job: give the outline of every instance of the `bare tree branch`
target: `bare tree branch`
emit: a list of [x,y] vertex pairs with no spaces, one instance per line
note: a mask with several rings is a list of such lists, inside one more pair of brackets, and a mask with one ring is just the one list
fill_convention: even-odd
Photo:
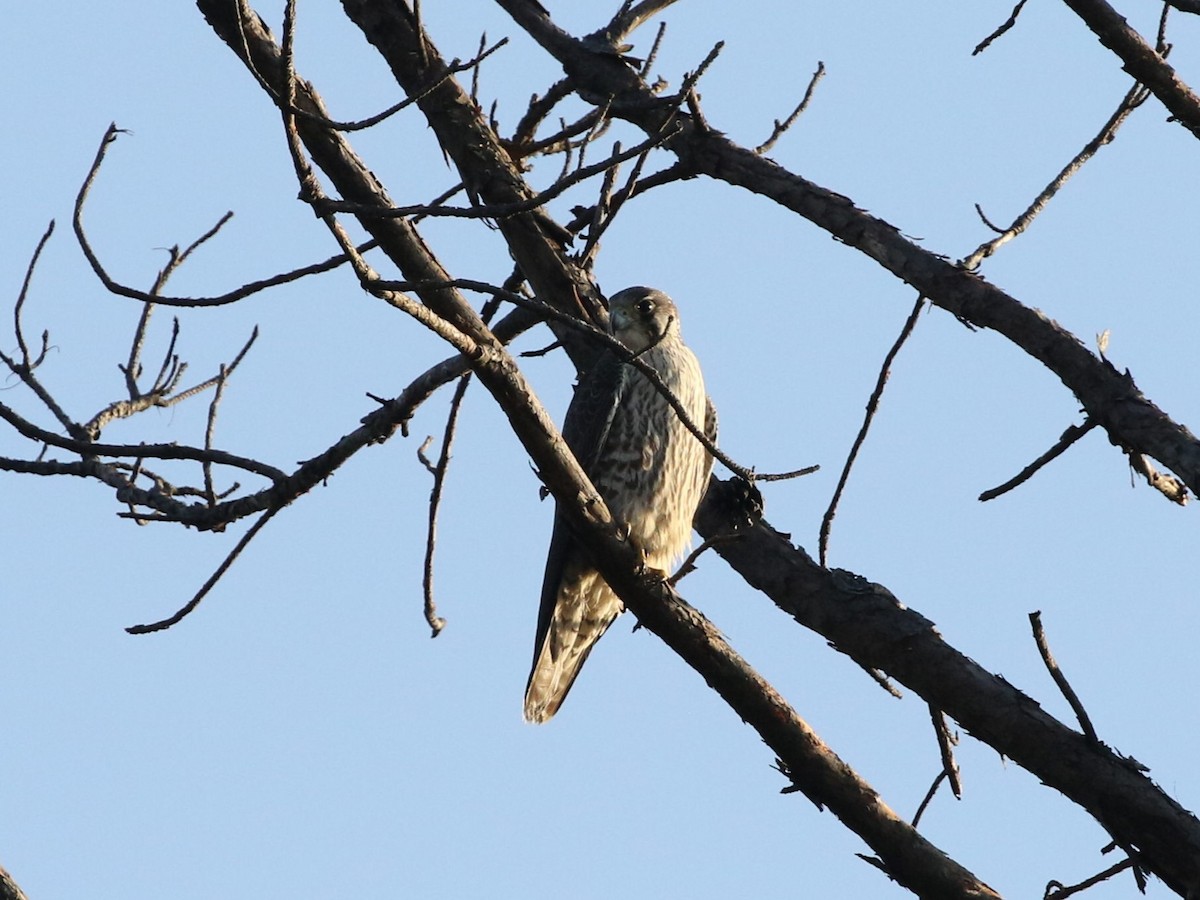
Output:
[[[339,254],[327,260],[267,278],[250,282],[224,294],[207,297],[180,297],[160,296],[150,292],[140,291],[118,282],[109,275],[88,241],[82,222],[83,208],[109,147],[125,130],[117,127],[114,122],[106,131],[88,174],[77,196],[73,217],[73,226],[78,242],[93,271],[110,292],[127,298],[166,306],[195,307],[217,306],[232,303],[270,288],[334,269],[348,262],[349,256]],[[364,253],[378,245],[373,239],[356,248],[359,253]]]
[[135,635],[146,634],[167,629],[181,621],[193,612],[204,598],[223,576],[249,543],[280,509],[276,508],[266,511],[246,532],[221,564],[191,599],[175,613],[164,619],[148,624],[131,626],[125,629],[127,633]]
[[433,477],[433,484],[430,495],[427,537],[423,573],[424,608],[426,620],[430,626],[434,638],[445,628],[446,620],[438,616],[433,587],[435,546],[439,511],[459,414],[470,379],[469,372],[460,378],[452,397],[444,431],[438,461],[431,466],[425,461]]
[[1124,859],[1105,870],[1074,885],[1067,886],[1057,881],[1052,881],[1047,885],[1043,900],[1065,900],[1069,897],[1082,892],[1134,866],[1132,859]]
[[1098,743],[1099,739],[1095,730],[1085,709],[1052,655],[1042,626],[1040,610],[1029,614],[1029,618],[1038,651],[1049,673],[1075,713],[1083,733],[1093,741]]
[[1012,490],[1027,481],[1042,468],[1065,451],[1095,427],[1096,422],[1089,420],[1080,425],[1072,425],[1067,428],[1053,446],[1023,469],[1015,476],[1004,483],[981,493],[978,498],[982,502],[986,502]]
[[1096,35],[1103,44],[1115,53],[1122,62],[1122,68],[1154,94],[1170,112],[1175,119],[1200,138],[1200,99],[1189,86],[1180,79],[1173,68],[1105,0],[1064,0],[1067,6],[1073,10]]
[[958,799],[962,798],[962,787],[960,770],[954,757],[953,747],[957,742],[957,738],[951,735],[943,711],[930,704],[929,710],[937,741],[944,774],[948,780],[954,796]]
[[833,495],[822,519],[819,534],[819,558],[822,566],[826,565],[828,541],[839,502],[858,454],[865,441],[890,374],[891,367],[897,355],[912,333],[927,300],[920,295],[894,343],[885,356],[875,386],[867,404],[863,422],[848,454]]
[[1007,20],[1003,23],[976,46],[972,52],[972,55],[978,55],[988,48],[992,43],[1008,31],[1015,26],[1017,19],[1027,0],[1018,0]]
[[[1091,814],[1109,832],[1141,850],[1140,862],[1182,896],[1200,877],[1200,822],[1128,760],[1053,718],[1041,706],[1005,680],[988,672],[973,660],[948,645],[930,622],[883,587],[845,570],[826,570],[764,521],[750,530],[746,539],[716,546],[716,551],[752,586],[764,592],[783,610],[863,666],[883,670],[958,722],[965,730],[1055,788]],[[721,495],[720,483],[713,483],[696,519],[697,531],[704,537],[722,533],[723,523],[706,508]]]
[[[937,885],[941,891],[975,885],[974,896],[994,896],[993,892],[949,860],[891,812],[845,766],[835,762],[803,722],[729,648],[712,627],[640,566],[635,549],[620,539],[620,529],[568,451],[515,364],[478,318],[458,317],[456,323],[478,349],[467,355],[471,368],[507,414],[510,423],[578,532],[596,551],[601,572],[643,622],[721,689],[723,696],[744,718],[751,720],[783,759],[796,762],[798,775],[815,798],[830,805],[879,851],[890,873],[905,883]],[[390,41],[380,49],[386,54],[394,47],[398,59],[412,65],[420,55],[402,51],[417,41],[426,42],[430,65],[440,64],[424,36],[409,31],[414,21],[391,7],[346,3],[352,18],[362,15],[378,26],[378,16],[389,17]],[[380,236],[380,244],[410,281],[445,280],[434,263],[405,245],[410,234],[399,232],[389,235],[392,246]],[[352,170],[334,160],[322,161],[321,143],[329,137],[303,134],[307,126],[303,120],[295,122],[309,150],[342,192],[379,189],[351,183]],[[450,315],[458,303],[452,289],[440,288],[421,293]],[[251,45],[248,52],[255,56],[257,71],[264,72],[277,50]],[[222,12],[240,17],[240,10],[215,10],[215,1],[203,0],[211,22]],[[246,20],[235,25],[242,34],[261,27],[262,23]],[[464,183],[471,184],[472,169],[463,168]],[[446,149],[462,139],[443,136]],[[304,178],[303,165],[297,160],[298,173]],[[316,99],[307,85],[306,96]]]
[[[879,854],[872,862],[920,896],[996,896],[981,881],[927,842],[831,751],[796,713],[670,585],[650,576],[549,420],[504,343],[520,330],[545,317],[580,369],[604,346],[577,323],[603,326],[605,306],[588,269],[600,235],[624,202],[650,184],[703,173],[759,193],[796,212],[867,255],[965,322],[999,331],[1047,366],[1081,399],[1088,422],[1100,425],[1154,484],[1150,454],[1195,488],[1200,481],[1200,443],[1144,398],[1129,377],[1081,346],[1071,334],[950,261],[915,245],[889,224],[860,211],[848,199],[806,181],[731,142],[704,121],[695,85],[721,45],[667,99],[642,80],[651,67],[625,55],[624,39],[636,25],[668,5],[662,0],[626,1],[606,29],[579,41],[554,26],[535,0],[498,0],[519,23],[563,63],[569,77],[527,115],[508,144],[455,74],[467,70],[444,62],[422,29],[420,7],[345,0],[346,10],[385,59],[409,98],[393,110],[415,105],[424,115],[473,204],[463,215],[493,218],[534,295],[551,306],[539,310],[528,300],[492,330],[461,293],[470,285],[446,272],[410,219],[459,214],[441,204],[397,208],[327,114],[315,89],[296,75],[291,54],[296,5],[288,3],[281,47],[243,0],[199,0],[208,21],[278,105],[301,191],[343,250],[322,267],[349,262],[362,287],[437,334],[457,351],[362,420],[362,425],[290,473],[214,449],[212,430],[225,381],[243,354],[201,386],[215,388],[204,448],[98,444],[64,413],[58,421],[72,438],[53,435],[0,406],[4,418],[29,440],[79,455],[78,461],[0,459],[0,468],[43,475],[66,474],[97,479],[113,487],[136,521],[174,521],[214,529],[255,513],[263,514],[192,600],[167,620],[130,629],[136,633],[168,627],[191,613],[266,522],[365,446],[386,440],[438,386],[474,374],[496,400],[605,577],[639,619],[691,665],[778,754],[780,769],[815,803],[828,806]],[[929,622],[859,576],[818,566],[764,522],[745,526],[729,541],[730,519],[715,512],[729,486],[715,479],[696,526],[747,580],[870,672],[887,672],[927,699],[936,723],[942,711],[1088,810],[1143,864],[1180,892],[1200,883],[1200,823],[1154,786],[1127,758],[1082,738],[1014,689],[944,644]],[[148,293],[134,292],[109,279],[83,236],[82,206],[116,127],[108,133],[76,203],[75,230],[90,264],[109,290],[146,303],[124,371],[131,400],[176,391],[184,371],[172,338],[149,392],[137,387],[151,305],[219,305],[298,275],[278,276],[215,298],[156,297],[179,261],[174,248],[160,284]],[[607,180],[598,203],[576,219],[592,225],[584,251],[572,259],[565,249],[571,233],[543,209],[550,196],[599,173]],[[585,167],[583,156],[615,116],[633,122],[646,133],[633,176],[617,191],[616,156]],[[535,191],[522,177],[522,149],[563,152],[564,175],[546,191]],[[536,150],[535,133],[559,100],[573,93],[593,104],[591,111]],[[270,487],[230,501],[216,493],[212,466],[233,466],[270,478]],[[200,461],[204,486],[176,488],[142,463],[159,458]],[[648,152],[661,148],[676,155],[678,163],[644,180],[639,174]],[[403,281],[386,281],[363,256],[376,246],[399,268]],[[5,363],[32,371],[40,361],[19,336],[24,288],[15,313],[20,357]],[[353,213],[373,237],[369,245],[353,245],[341,213]],[[427,599],[432,599],[432,537],[438,508],[431,502]],[[442,445],[442,476],[452,440],[455,403]],[[319,169],[341,200],[329,200],[315,174]],[[943,746],[944,770],[957,768]]]
[[755,148],[755,152],[761,155],[770,151],[778,140],[798,119],[808,107],[814,94],[816,87],[825,75],[825,67],[823,62],[819,61],[816,69],[800,102],[790,115],[782,121],[776,120],[771,134],[766,141]]
[[[998,229],[998,236],[983,244],[961,261],[961,265],[968,270],[976,270],[983,260],[991,256],[1003,245],[1024,232],[1066,182],[1101,148],[1114,140],[1118,130],[1128,116],[1148,99],[1149,93],[1144,87],[1135,84],[1124,97],[1116,110],[1102,128],[1041,192],[1024,212],[1005,229]],[[990,225],[981,212],[981,218]]]
[[[690,172],[705,174],[761,195],[797,213],[870,258],[912,286],[939,307],[976,326],[1000,333],[1041,363],[1073,392],[1088,413],[1119,445],[1132,447],[1164,463],[1195,493],[1200,489],[1200,441],[1146,398],[1129,377],[1089,351],[1074,335],[1047,317],[970,272],[906,238],[896,227],[857,208],[849,198],[814,184],[693,120],[687,113],[671,112],[682,124],[681,132],[666,145]],[[657,133],[667,112],[635,71],[616,61],[597,55],[555,25],[528,0],[496,0],[541,46],[557,58],[585,96],[607,96],[614,115],[627,119],[649,133]]]

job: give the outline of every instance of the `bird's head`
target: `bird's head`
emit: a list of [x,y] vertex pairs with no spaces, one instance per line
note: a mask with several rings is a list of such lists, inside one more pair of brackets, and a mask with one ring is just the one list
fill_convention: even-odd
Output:
[[679,315],[674,302],[663,291],[640,286],[627,288],[613,295],[609,301],[610,331],[630,352],[639,353],[662,340],[666,335],[679,335]]

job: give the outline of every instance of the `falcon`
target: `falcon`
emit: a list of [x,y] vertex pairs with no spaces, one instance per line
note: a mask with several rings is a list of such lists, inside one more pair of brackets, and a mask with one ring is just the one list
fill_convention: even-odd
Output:
[[[579,381],[564,421],[562,435],[619,525],[628,529],[629,540],[643,551],[645,566],[668,573],[690,544],[693,516],[706,488],[713,459],[699,440],[689,432],[664,394],[640,370],[609,348]],[[524,717],[529,722],[544,723],[555,715],[596,643],[625,607],[599,574],[562,515],[556,512],[542,589],[533,662],[525,694]],[[703,426],[709,437],[715,439],[716,420],[696,357],[682,340],[678,310],[666,293],[646,287],[630,287],[614,295],[609,302],[610,333],[642,362],[652,367],[695,424]]]

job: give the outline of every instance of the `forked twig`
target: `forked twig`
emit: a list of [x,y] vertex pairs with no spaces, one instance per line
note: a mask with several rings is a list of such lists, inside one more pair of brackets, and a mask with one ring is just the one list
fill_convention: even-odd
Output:
[[28,294],[33,275],[44,250],[55,229],[56,222],[52,219],[37,244],[28,264],[14,308],[14,327],[15,335],[21,355],[23,368],[31,372],[38,366],[44,357],[47,338],[43,337],[43,348],[36,360],[32,358],[24,336],[22,322],[22,310]]
[[476,341],[426,305],[385,283],[356,249],[348,233],[330,207],[330,200],[324,193],[308,161],[292,109],[295,105],[297,81],[294,65],[293,50],[295,15],[295,0],[288,0],[285,7],[283,36],[281,46],[286,102],[280,106],[284,131],[296,178],[300,188],[300,199],[312,207],[347,257],[363,289],[411,317],[436,334],[461,353],[472,356],[481,351]]
[[1042,900],[1062,900],[1081,892],[1109,879],[1134,865],[1133,861],[1127,858],[1103,871],[1074,885],[1067,886],[1057,881],[1052,881],[1047,884]]
[[[1025,211],[1020,214],[1010,225],[991,240],[983,243],[959,263],[966,269],[973,270],[1005,244],[1025,231],[1055,195],[1080,168],[1097,153],[1100,148],[1113,141],[1119,128],[1133,111],[1143,104],[1150,95],[1149,91],[1140,84],[1135,84],[1127,93],[1113,114],[1100,130],[1037,196]],[[985,224],[996,230],[994,226],[984,217]]]
[[946,720],[944,712],[935,706],[929,705],[929,712],[937,740],[944,773],[948,779],[952,792],[957,799],[962,799],[962,787],[960,770],[954,757],[953,746],[958,743],[956,737],[950,733]]
[[321,213],[329,212],[348,213],[358,216],[379,218],[444,217],[479,219],[500,219],[514,216],[540,208],[572,187],[598,174],[604,174],[620,163],[638,156],[668,141],[680,131],[681,126],[677,122],[674,128],[647,139],[627,150],[621,150],[594,164],[580,167],[556,180],[551,186],[522,201],[464,207],[414,205],[391,207],[322,198],[316,205]]
[[[109,292],[131,299],[166,306],[189,307],[207,307],[229,304],[270,288],[334,269],[350,261],[350,256],[343,252],[322,262],[305,266],[263,279],[248,282],[224,294],[204,297],[181,297],[159,296],[132,288],[113,279],[102,264],[87,238],[82,221],[83,208],[108,150],[119,134],[127,133],[125,129],[118,128],[114,123],[108,127],[93,162],[76,198],[72,222],[78,243],[93,271]],[[375,248],[378,243],[373,239],[356,246],[355,250],[359,255]]]
[[36,376],[35,371],[43,362],[49,349],[49,330],[43,330],[41,348],[36,359],[32,357],[23,333],[22,312],[38,262],[54,230],[55,224],[52,220],[38,242],[30,259],[14,309],[14,328],[20,356],[19,361],[0,350],[0,361],[31,390],[72,438],[78,441],[86,441],[89,437],[87,431],[70,417]]
[[811,78],[801,101],[789,116],[782,121],[775,119],[773,131],[766,141],[755,148],[755,153],[761,155],[767,153],[779,139],[798,119],[808,108],[817,86],[824,76],[826,71],[823,61],[818,61],[818,66]]
[[468,371],[459,380],[452,397],[445,427],[438,462],[431,466],[427,459],[422,460],[433,476],[429,505],[427,538],[423,572],[424,615],[432,630],[431,637],[437,637],[446,624],[446,620],[438,615],[434,593],[434,561],[438,518],[447,470],[461,406],[472,374]]

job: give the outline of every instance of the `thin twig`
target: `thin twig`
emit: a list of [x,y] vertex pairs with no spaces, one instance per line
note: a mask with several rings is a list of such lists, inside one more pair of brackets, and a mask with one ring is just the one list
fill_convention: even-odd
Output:
[[[115,401],[100,411],[83,426],[94,441],[113,420],[128,418],[149,408],[168,408],[179,404],[215,386],[219,376],[213,376],[175,394],[179,382],[187,367],[174,353],[175,341],[178,335],[179,322],[175,319],[172,339],[165,355],[162,367],[151,390],[127,400]],[[256,325],[249,338],[230,363],[224,365],[226,379],[233,374],[257,339],[259,333]]]
[[471,357],[478,355],[480,348],[476,341],[447,320],[422,303],[387,285],[359,253],[347,232],[330,208],[330,200],[325,195],[307,159],[292,110],[295,105],[296,79],[293,55],[295,0],[288,0],[285,8],[283,37],[281,47],[286,102],[281,107],[285,137],[300,190],[300,199],[312,207],[348,258],[363,289],[392,306],[404,312],[436,334],[461,353]]
[[1107,880],[1134,865],[1133,861],[1127,858],[1103,871],[1075,885],[1066,886],[1057,881],[1052,881],[1047,884],[1042,900],[1063,900],[1075,894],[1079,893]]
[[1197,9],[1186,10],[1168,0],[1164,4],[1160,15],[1159,24],[1156,36],[1156,52],[1165,59],[1169,54],[1172,46],[1166,42],[1166,32],[1169,14],[1172,5],[1182,10],[1195,12],[1200,11],[1200,0],[1192,0]]
[[983,243],[959,263],[966,269],[973,270],[1006,243],[1023,233],[1054,196],[1076,172],[1104,146],[1114,140],[1121,125],[1135,109],[1142,105],[1150,95],[1149,91],[1140,84],[1135,84],[1127,93],[1113,114],[1101,129],[1036,197],[1026,210],[1017,217],[1011,225],[991,240]]
[[[205,297],[180,297],[158,296],[119,283],[109,275],[88,240],[83,227],[82,216],[86,201],[109,147],[116,139],[118,134],[128,133],[114,123],[108,127],[93,162],[76,198],[72,223],[79,244],[93,271],[109,292],[126,298],[168,306],[187,307],[204,307],[224,305],[235,302],[270,288],[334,269],[348,262],[351,258],[347,253],[341,253],[322,262],[305,266],[263,279],[252,281],[224,294]],[[356,247],[355,251],[360,255],[378,246],[373,238]]]
[[[250,335],[246,342],[230,362],[224,365],[226,379],[235,372],[256,341],[259,334],[258,326],[254,326]],[[173,405],[202,392],[215,385],[218,375],[210,378],[176,394],[169,399],[168,405]]]
[[957,743],[957,739],[950,733],[943,711],[930,704],[929,709],[931,720],[936,736],[944,772],[947,777],[952,791],[957,800],[962,798],[962,787],[960,770],[954,757],[953,746]]
[[0,361],[32,391],[71,437],[78,441],[87,441],[90,436],[82,426],[70,418],[34,373],[44,360],[49,346],[49,334],[44,329],[42,337],[42,347],[36,359],[32,358],[23,334],[21,315],[34,272],[44,249],[55,227],[52,220],[32,254],[14,309],[14,327],[21,357],[19,361],[0,350]]
[[[583,248],[577,255],[577,263],[585,270],[590,270],[594,260],[594,255],[599,247],[599,238],[607,225],[606,221],[612,200],[612,193],[619,168],[618,163],[607,170],[601,185],[598,201],[592,209],[592,221],[588,230],[588,235]],[[613,150],[614,154],[620,153],[620,142],[615,142]],[[649,149],[639,156],[639,164],[644,162]]]
[[946,770],[943,768],[934,779],[930,787],[918,807],[911,821],[912,828],[917,828],[922,817],[935,795],[942,782],[946,779],[947,775]]
[[827,550],[831,526],[854,463],[868,433],[890,374],[890,368],[898,353],[913,331],[925,304],[925,296],[918,297],[896,340],[884,358],[873,392],[867,404],[863,422],[850,450],[829,505],[822,519],[819,536],[819,560],[823,568],[827,563]]
[[[675,162],[665,168],[645,177],[640,177],[640,166],[636,166],[633,174],[639,176],[634,184],[632,174],[630,180],[632,185],[627,194],[624,188],[617,196],[621,205],[655,188],[691,177],[694,173],[681,163]],[[580,207],[571,208],[574,217],[566,226],[571,233],[578,233],[588,226],[594,216],[594,207]]]
[[[469,371],[460,378],[451,400],[438,461],[432,468],[433,480],[429,504],[427,537],[423,573],[424,616],[431,629],[431,637],[436,638],[445,626],[447,620],[438,616],[434,592],[434,561],[438,518],[444,486],[457,426],[457,422],[464,397],[471,380]],[[428,460],[424,460],[428,469]]]
[[518,354],[521,358],[539,358],[547,355],[557,349],[564,347],[561,341],[555,340],[549,344],[534,350],[523,351]]
[[434,437],[430,433],[417,448],[416,453],[418,460],[431,475],[436,474],[436,466],[428,457],[427,452],[433,443]]
[[247,531],[238,542],[230,553],[194,596],[174,614],[162,620],[149,624],[131,626],[125,629],[128,634],[145,634],[170,628],[192,613],[225,573],[249,543],[281,508],[274,508],[266,511]]
[[[458,73],[472,69],[476,71],[479,64],[508,43],[508,38],[503,38],[485,50],[482,45],[479,54],[464,62],[457,59],[451,60],[446,69],[432,82],[415,93],[377,113],[359,120],[344,121],[336,120],[312,111],[297,107],[292,110],[297,117],[340,132],[353,132],[368,129],[423,100]],[[275,92],[267,88],[269,95],[275,97]],[[421,50],[425,49],[422,41]]]
[[717,545],[731,541],[741,539],[744,535],[735,533],[718,535],[705,540],[684,559],[676,571],[666,582],[673,588],[685,577],[695,571],[697,561],[702,554]]
[[1000,485],[981,493],[978,498],[982,503],[994,499],[1013,489],[1028,480],[1042,468],[1059,456],[1097,425],[1096,421],[1090,418],[1080,425],[1072,425],[1067,428],[1053,446],[1024,468],[1017,475]]
[[[590,269],[594,262],[594,256],[599,247],[599,240],[628,200],[640,192],[639,188],[645,188],[640,175],[651,152],[649,148],[636,158],[629,177],[624,186],[609,199],[607,193],[602,193],[600,202],[592,209],[592,224],[588,231],[587,244],[579,258],[580,264],[586,269]],[[606,188],[611,189],[611,181],[606,181]],[[655,183],[668,183],[665,179]],[[570,231],[573,223],[567,227]],[[614,168],[613,173],[614,179],[616,173]]]
[[[217,235],[221,229],[233,216],[233,211],[227,211],[212,227],[181,251],[177,245],[170,248],[168,261],[159,272],[148,293],[154,297],[160,296],[172,275],[182,266],[195,250]],[[123,369],[130,400],[136,400],[143,394],[136,383],[142,369],[140,359],[149,325],[155,306],[154,302],[145,302],[135,330],[128,359]],[[179,324],[176,318],[171,348],[167,353],[167,360],[172,357],[175,340],[178,336]],[[150,393],[161,392],[159,385],[165,385],[162,371]]]
[[973,56],[981,53],[988,48],[991,44],[1014,26],[1021,11],[1027,0],[1020,0],[1013,9],[1008,19],[976,46],[972,52]]
[[649,138],[628,150],[616,152],[602,161],[576,170],[560,178],[548,188],[524,200],[517,202],[462,207],[415,205],[395,207],[387,207],[340,200],[321,199],[318,204],[321,212],[337,212],[376,218],[406,218],[414,216],[504,219],[528,212],[543,206],[577,184],[599,174],[603,174],[618,164],[641,154],[670,140],[679,130],[678,124],[674,129]]
[[877,685],[891,696],[897,699],[903,699],[903,694],[890,679],[885,672],[871,666],[855,660],[855,662]]
[[39,240],[31,257],[14,308],[14,330],[19,349],[21,353],[23,367],[31,372],[45,354],[39,354],[38,360],[33,360],[24,337],[21,317],[24,304],[26,300],[32,279],[40,258],[55,228],[55,220],[51,219],[47,228]]
[[696,85],[723,50],[725,41],[718,41],[709,52],[694,72],[685,74],[677,97],[680,102],[691,94]]
[[[205,436],[205,450],[211,450],[213,445],[218,407],[223,395],[227,374],[226,366],[222,364],[219,370],[213,396],[209,406]],[[205,495],[210,506],[215,506],[216,502],[212,476],[212,464],[207,459],[202,465],[203,470]]]
[[1084,734],[1093,742],[1099,743],[1099,738],[1081,702],[1053,657],[1048,644],[1041,621],[1041,611],[1035,611],[1028,614],[1038,651],[1049,673],[1074,712]]
[[818,465],[781,473],[757,474],[753,469],[742,466],[723,452],[690,417],[680,401],[663,381],[656,370],[609,333],[545,303],[487,283],[469,279],[448,279],[435,282],[403,282],[381,281],[376,284],[379,289],[391,288],[400,291],[418,291],[431,288],[456,288],[491,294],[519,306],[534,310],[546,317],[586,333],[609,348],[625,362],[637,368],[655,387],[674,409],[681,423],[704,447],[714,457],[735,474],[751,482],[787,480],[808,475],[820,469]]
[[658,29],[649,51],[643,62],[640,73],[643,78],[647,78],[657,59],[665,34],[668,24],[664,21],[659,23]]
[[25,419],[9,407],[0,404],[0,418],[12,425],[20,434],[30,440],[86,456],[135,459],[141,457],[149,458],[203,461],[207,459],[216,464],[239,468],[262,476],[273,482],[283,481],[287,477],[285,473],[274,467],[256,460],[242,457],[223,451],[202,449],[174,443],[121,445],[101,443],[64,437],[41,428]]
[[755,148],[755,153],[761,155],[767,153],[779,139],[798,119],[807,109],[815,92],[815,88],[824,76],[826,71],[823,61],[818,61],[818,66],[811,78],[801,101],[789,116],[783,121],[775,120],[773,131],[767,140]]
[[180,321],[176,316],[173,320],[171,337],[165,350],[159,371],[154,380],[150,395],[163,394],[169,391],[182,375],[186,365],[181,362],[179,355],[175,352],[180,332]]
[[[471,87],[469,96],[476,106],[479,106],[478,98],[479,80],[481,65],[478,63],[472,67]],[[487,43],[487,36],[485,31],[480,36],[479,49],[477,54],[477,58],[481,63]]]
[[573,95],[574,85],[569,79],[564,78],[553,84],[541,97],[535,94],[531,98],[527,109],[518,122],[511,137],[505,144],[521,150],[520,156],[528,155],[524,149],[533,142],[539,126],[549,115],[557,104],[568,97]]
[[[441,206],[449,199],[465,189],[465,185],[461,182],[443,192],[432,200],[426,205],[430,208],[436,208]],[[426,218],[426,214],[421,214],[414,217],[412,221],[415,224]]]

